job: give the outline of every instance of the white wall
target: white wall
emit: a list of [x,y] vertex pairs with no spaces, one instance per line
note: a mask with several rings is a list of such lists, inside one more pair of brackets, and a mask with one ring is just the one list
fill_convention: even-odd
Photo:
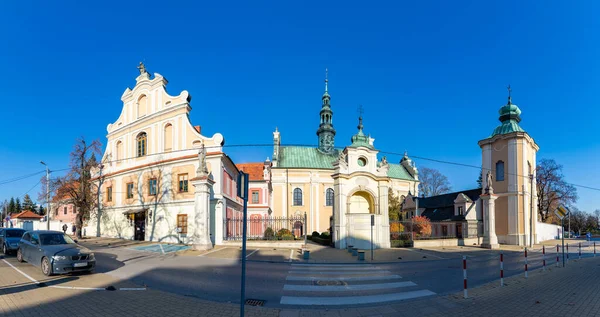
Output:
[[[563,237],[562,236],[562,231],[560,227],[561,226],[556,225],[538,222],[537,223],[537,239],[536,243],[542,242],[543,241],[555,239]],[[560,229],[560,236],[558,236],[558,233]]]

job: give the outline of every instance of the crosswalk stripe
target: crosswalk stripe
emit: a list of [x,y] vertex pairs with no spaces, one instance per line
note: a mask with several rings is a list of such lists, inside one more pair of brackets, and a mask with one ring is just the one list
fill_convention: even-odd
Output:
[[373,265],[369,264],[315,264],[299,263],[295,263],[297,264],[293,264],[290,266],[297,267],[373,267]]
[[366,304],[386,302],[403,300],[433,295],[437,294],[428,290],[419,290],[417,291],[413,291],[397,293],[376,295],[360,296],[330,297],[302,297],[282,296],[281,299],[280,304],[285,305],[319,305],[323,306],[342,305],[347,305]]
[[378,267],[329,267],[309,268],[299,267],[297,268],[292,268],[291,267],[290,272],[301,271],[350,271],[354,270],[355,271],[376,270],[380,270],[380,268]]
[[344,281],[361,281],[380,280],[397,279],[401,279],[402,277],[398,275],[381,275],[377,276],[371,275],[372,276],[348,277],[323,277],[301,276],[287,276],[285,280],[292,281],[313,281],[317,280],[326,281],[337,281],[335,280]]
[[314,285],[301,285],[285,284],[283,291],[316,291],[320,292],[343,291],[359,291],[376,290],[389,289],[400,288],[405,287],[416,286],[416,284],[412,282],[408,281],[408,282],[385,283],[371,284],[349,285],[328,285],[324,286]]
[[[330,272],[308,271],[289,271],[289,274],[302,275],[312,274],[317,275],[361,275],[370,274],[369,272],[359,271],[354,271]],[[391,274],[391,271],[380,270],[373,273],[384,274]]]

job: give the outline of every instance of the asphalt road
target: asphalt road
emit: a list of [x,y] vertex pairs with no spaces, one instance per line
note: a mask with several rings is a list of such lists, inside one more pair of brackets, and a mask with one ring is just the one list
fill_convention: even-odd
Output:
[[[444,254],[445,259],[386,264],[342,265],[329,265],[286,263],[248,262],[246,272],[246,298],[264,300],[267,307],[305,308],[309,306],[323,306],[375,304],[384,300],[395,301],[426,296],[441,295],[462,291],[463,280],[462,255],[467,254],[468,286],[472,287],[499,280],[500,270],[499,254],[495,251],[475,252],[462,252],[458,251]],[[109,274],[115,277],[160,290],[214,301],[239,303],[241,274],[241,264],[239,260],[204,256],[187,256],[165,255],[122,248],[107,249],[95,249],[97,261],[97,272]],[[506,277],[524,273],[524,257],[522,252],[504,252],[504,273]],[[542,253],[538,249],[528,253],[528,268],[530,272],[542,268]],[[556,264],[556,253],[555,248],[546,255],[547,266]],[[593,256],[591,248],[583,250],[583,257]],[[578,258],[576,249],[571,248],[570,259]]]

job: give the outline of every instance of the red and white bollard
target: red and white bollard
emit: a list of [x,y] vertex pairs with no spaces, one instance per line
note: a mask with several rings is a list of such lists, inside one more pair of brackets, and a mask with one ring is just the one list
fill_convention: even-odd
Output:
[[466,299],[468,298],[467,287],[467,271],[466,260],[466,256],[463,256],[463,270],[464,286],[464,298]]
[[528,278],[528,268],[527,253],[527,248],[525,248],[525,278]]
[[542,256],[543,258],[543,269],[544,271],[546,270],[546,266],[545,251],[545,247],[544,245],[542,250],[543,252]]
[[559,267],[559,246],[557,243],[556,250],[556,267]]
[[503,253],[501,253],[500,256],[500,282],[501,286],[505,285],[503,283],[503,276],[504,278],[503,269]]
[[594,258],[596,255],[596,245],[594,240]]

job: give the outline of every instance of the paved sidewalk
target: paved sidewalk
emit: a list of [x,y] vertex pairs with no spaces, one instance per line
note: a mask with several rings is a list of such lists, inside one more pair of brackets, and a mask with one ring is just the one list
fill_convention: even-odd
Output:
[[[462,314],[472,316],[564,316],[568,315],[583,316],[600,316],[600,284],[597,279],[600,274],[600,257],[580,260],[572,260],[566,268],[549,267],[544,273],[540,270],[531,272],[527,280],[521,275],[506,279],[506,286],[500,287],[498,281],[470,290],[468,299],[463,299],[461,293],[448,296],[434,297],[382,306],[326,310],[313,310],[273,309],[246,306],[246,316],[285,316],[289,317],[304,316],[341,316],[345,317],[358,316],[444,316]],[[139,291],[89,291],[38,287],[9,267],[2,265],[0,269],[0,315],[5,316],[63,316],[84,314],[90,316],[239,316],[239,305],[213,302],[153,290]]]

